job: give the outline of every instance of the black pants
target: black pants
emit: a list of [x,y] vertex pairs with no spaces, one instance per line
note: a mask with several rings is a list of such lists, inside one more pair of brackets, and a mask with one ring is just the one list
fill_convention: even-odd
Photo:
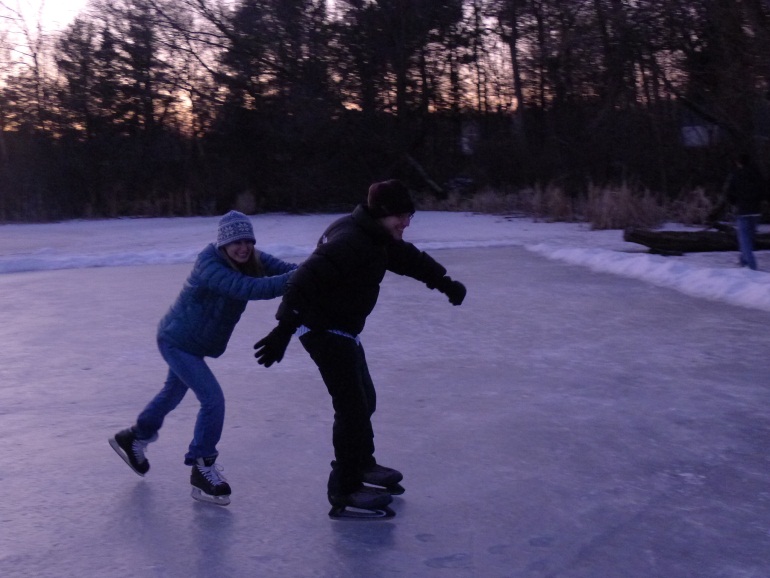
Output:
[[373,435],[371,417],[376,408],[376,394],[366,361],[363,347],[352,338],[324,331],[311,331],[301,336],[300,341],[318,367],[324,382],[331,397],[334,411],[333,442],[335,456],[327,490],[332,494],[347,494],[360,487],[362,472],[375,465]]

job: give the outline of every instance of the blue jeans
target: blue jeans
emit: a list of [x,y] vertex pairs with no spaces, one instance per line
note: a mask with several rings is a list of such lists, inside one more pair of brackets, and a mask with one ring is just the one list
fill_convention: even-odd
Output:
[[148,439],[155,435],[162,426],[165,416],[178,406],[189,389],[193,391],[200,403],[200,407],[195,424],[193,439],[185,456],[185,464],[194,465],[197,458],[215,458],[218,454],[216,446],[221,437],[224,423],[225,407],[224,396],[220,385],[202,357],[190,354],[160,339],[158,345],[161,355],[169,366],[168,376],[163,388],[139,415],[134,430],[139,439]]
[[740,264],[748,267],[753,270],[757,269],[756,261],[753,253],[754,243],[759,217],[756,215],[741,215],[737,217],[737,230],[740,253]]

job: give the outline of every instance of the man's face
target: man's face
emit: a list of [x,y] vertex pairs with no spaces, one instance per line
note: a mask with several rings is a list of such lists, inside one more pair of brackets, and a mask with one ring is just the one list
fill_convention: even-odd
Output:
[[405,213],[401,214],[383,217],[379,219],[383,226],[391,235],[395,240],[402,240],[405,228],[408,227],[413,216],[413,213]]

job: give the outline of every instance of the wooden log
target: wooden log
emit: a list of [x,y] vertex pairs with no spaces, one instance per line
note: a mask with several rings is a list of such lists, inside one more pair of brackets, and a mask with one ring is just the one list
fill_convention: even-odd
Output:
[[[626,229],[623,236],[625,241],[640,244],[648,247],[650,251],[659,254],[680,255],[685,253],[702,252],[739,251],[736,232],[732,229],[720,230],[684,231],[656,231],[645,229]],[[770,250],[770,234],[764,233],[756,235],[755,244],[755,250]]]

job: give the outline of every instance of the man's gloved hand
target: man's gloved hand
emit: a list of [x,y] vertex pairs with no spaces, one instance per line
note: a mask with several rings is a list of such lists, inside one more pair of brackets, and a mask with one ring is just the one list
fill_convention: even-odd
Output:
[[294,331],[289,325],[279,323],[270,333],[254,345],[255,353],[254,355],[260,365],[269,367],[273,364],[281,361],[285,353]]
[[436,284],[436,288],[447,296],[451,304],[457,306],[462,303],[466,295],[467,291],[464,285],[458,281],[452,280],[449,276],[445,276]]

